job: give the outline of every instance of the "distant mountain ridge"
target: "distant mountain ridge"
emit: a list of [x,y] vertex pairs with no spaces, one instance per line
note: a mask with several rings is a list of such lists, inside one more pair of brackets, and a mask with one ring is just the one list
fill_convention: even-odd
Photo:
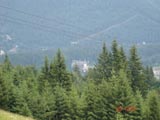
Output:
[[[160,0],[94,0],[40,0],[36,1],[30,0],[25,1],[13,0],[12,1],[6,0],[0,0],[0,49],[8,52],[17,46],[17,53],[26,53],[35,52],[52,51],[58,48],[63,48],[67,54],[71,50],[72,59],[76,58],[74,55],[73,50],[81,51],[81,48],[90,49],[94,50],[96,46],[99,49],[103,42],[107,42],[108,46],[113,39],[117,39],[118,42],[127,47],[133,44],[137,44],[141,48],[152,45],[152,46],[160,44]],[[7,40],[3,37],[7,35],[11,38],[11,40]],[[80,58],[86,58],[85,54],[84,56],[80,56]],[[156,52],[154,56],[159,56]],[[148,56],[143,56],[144,52],[141,56],[146,57]]]

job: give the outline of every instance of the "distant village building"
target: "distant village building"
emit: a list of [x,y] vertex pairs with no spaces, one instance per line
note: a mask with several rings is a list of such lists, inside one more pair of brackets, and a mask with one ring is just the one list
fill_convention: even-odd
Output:
[[153,71],[155,78],[160,80],[160,67],[153,67]]
[[12,37],[10,35],[6,34],[5,36],[5,40],[10,41],[12,40]]
[[78,41],[73,41],[72,40],[71,45],[77,45],[78,43]]
[[89,62],[87,61],[77,60],[73,60],[72,63],[71,67],[73,68],[75,68],[73,67],[77,65],[81,72],[86,73],[89,69]]
[[2,50],[0,50],[0,56],[5,55],[5,52]]
[[18,44],[17,46],[16,44],[16,46],[9,50],[9,53],[17,53]]

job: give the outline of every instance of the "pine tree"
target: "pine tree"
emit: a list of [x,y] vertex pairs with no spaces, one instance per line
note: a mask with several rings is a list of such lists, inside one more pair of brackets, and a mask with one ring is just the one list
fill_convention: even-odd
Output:
[[74,120],[79,120],[83,118],[84,117],[84,113],[83,109],[85,108],[85,104],[84,97],[78,94],[78,92],[76,86],[74,86],[76,87],[72,86],[72,90],[70,92],[69,97],[69,101],[70,111],[71,119]]
[[115,91],[114,95],[115,103],[116,107],[124,107],[122,108],[126,110],[124,110],[120,113],[124,115],[122,116],[127,119],[132,119],[133,117],[132,112],[128,112],[126,109],[128,107],[134,107],[136,106],[135,101],[133,94],[132,89],[130,85],[130,83],[124,70],[120,70],[119,72],[119,76],[115,77],[113,76],[112,80],[113,82],[113,91]]
[[101,85],[99,86],[100,92],[100,93],[99,107],[95,108],[97,109],[98,108],[100,120],[112,120],[116,119],[115,116],[116,112],[115,108],[116,108],[114,96],[115,92],[114,94],[113,88],[114,88],[112,83],[110,82],[103,81]]
[[127,58],[123,49],[123,47],[120,47],[119,53],[120,59],[120,69],[124,69],[127,73]]
[[136,101],[135,102],[136,106],[135,104],[136,110],[133,114],[132,112],[133,118],[133,120],[142,120],[144,116],[144,108],[143,110],[144,106],[144,101],[140,91],[136,91],[135,98]]
[[6,109],[7,109],[7,102],[9,99],[9,91],[8,89],[9,85],[8,87],[7,83],[2,76],[2,73],[0,76],[0,107]]
[[117,42],[115,39],[112,43],[112,49],[111,47],[112,51],[112,66],[115,72],[118,73],[121,68],[121,65],[120,54]]
[[80,70],[77,64],[76,63],[73,67],[73,72],[72,72],[75,77],[76,75],[76,77],[81,79],[82,77],[81,71]]
[[143,95],[146,93],[147,89],[147,84],[145,82],[145,77],[144,70],[139,57],[137,53],[137,50],[135,46],[133,46],[130,50],[129,65],[130,77],[131,81],[131,85],[133,89],[134,93],[137,89],[141,91]]
[[85,78],[83,75],[82,76],[78,66],[76,65],[73,70],[72,75],[72,79],[73,85],[72,83],[72,88],[75,87],[77,92],[78,92],[79,96],[80,95],[83,93],[84,89],[86,83]]
[[153,71],[152,67],[147,66],[145,69],[146,83],[147,83],[149,88],[152,89],[150,88],[154,88],[154,85],[156,81],[155,80]]
[[3,71],[6,72],[10,72],[11,71],[13,67],[7,54],[6,54],[4,59],[3,66]]
[[64,57],[59,49],[58,51],[52,62],[50,66],[50,76],[49,81],[53,88],[58,84],[59,85],[64,88],[68,91],[71,89],[71,76],[69,72],[67,71]]
[[56,88],[55,95],[55,107],[54,111],[53,118],[52,120],[71,120],[71,115],[69,114],[70,112],[69,103],[68,98],[66,92],[63,88],[57,86]]
[[54,92],[53,94],[52,89],[49,83],[47,82],[49,81],[45,81],[43,88],[44,89],[40,92],[40,96],[39,97],[41,98],[38,98],[40,103],[39,103],[38,107],[39,106],[38,110],[40,114],[39,114],[38,118],[42,118],[40,119],[45,120],[43,119],[47,120],[45,119],[49,120],[53,117],[54,111],[55,99]]
[[44,63],[44,67],[42,67],[42,72],[47,76],[49,72],[49,61],[47,56],[46,55]]
[[100,116],[99,115],[98,109],[100,104],[98,98],[99,100],[99,93],[96,86],[91,81],[88,86],[88,88],[86,92],[86,102],[85,115],[85,119],[88,120],[99,120]]
[[101,81],[103,79],[108,80],[111,76],[111,70],[112,70],[111,66],[111,62],[109,57],[109,53],[106,47],[105,42],[103,45],[102,51],[99,56],[98,61],[98,62],[95,69],[97,74],[97,78],[95,78]]
[[0,67],[0,108],[2,108],[8,110],[10,105],[10,100],[12,92],[12,83],[11,85],[12,82],[9,74],[8,73],[4,73],[2,69]]
[[12,97],[13,102],[11,106],[11,111],[22,115],[28,116],[32,116],[32,112],[31,112],[25,99],[24,91],[25,87],[23,85],[19,88],[20,87],[15,87],[14,89],[14,93]]
[[43,90],[44,87],[45,89],[45,85],[48,81],[50,77],[50,73],[49,64],[48,57],[45,57],[44,66],[41,68],[41,72],[38,79],[39,83],[39,89],[41,93]]
[[155,91],[151,91],[148,95],[147,98],[147,102],[148,110],[146,112],[146,116],[145,120],[160,120],[160,106],[158,96],[156,92]]

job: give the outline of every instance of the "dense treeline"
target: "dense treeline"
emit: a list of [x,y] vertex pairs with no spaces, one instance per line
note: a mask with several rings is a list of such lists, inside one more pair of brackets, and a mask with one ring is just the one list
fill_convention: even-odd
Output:
[[35,67],[31,66],[13,66],[10,61],[7,55],[6,56],[4,62],[0,64],[0,108],[13,112],[18,113],[22,115],[31,116],[37,119],[44,120],[123,120],[160,120],[160,100],[158,88],[158,83],[153,76],[153,72],[151,67],[144,67],[141,62],[139,57],[135,46],[131,47],[129,57],[127,57],[123,49],[123,47],[119,47],[116,41],[113,41],[111,50],[109,51],[104,43],[102,50],[103,51],[99,54],[98,61],[94,68],[90,69],[86,75],[82,77],[80,70],[76,65],[72,72],[67,70],[64,56],[59,49],[53,60],[49,61],[47,57],[45,59],[44,64],[40,70],[35,69]]

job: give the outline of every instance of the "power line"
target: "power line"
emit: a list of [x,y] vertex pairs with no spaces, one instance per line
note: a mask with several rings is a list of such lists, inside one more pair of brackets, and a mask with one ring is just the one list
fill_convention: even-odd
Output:
[[84,35],[76,33],[73,33],[73,32],[60,29],[51,27],[49,26],[44,25],[33,22],[27,21],[22,19],[9,16],[5,15],[1,15],[0,13],[0,16],[5,18],[6,19],[8,20],[6,21],[11,21],[11,20],[17,23],[18,20],[18,24],[22,24],[31,26],[33,29],[34,26],[38,26],[36,27],[44,29],[45,28],[44,32],[46,29],[46,31],[51,32],[52,32],[52,33],[56,31],[54,30],[59,30],[66,34],[67,34],[71,37],[79,37],[84,36]]
[[68,31],[60,29],[55,28],[48,26],[40,24],[33,22],[28,21],[18,18],[13,17],[6,15],[4,15],[0,14],[0,16],[6,18],[4,19],[12,23],[21,24],[32,27],[32,28],[36,28],[35,27],[39,29],[37,30],[39,30],[52,33],[54,32],[58,32],[55,30],[59,30],[65,34],[65,36],[69,37],[70,38],[76,37],[76,40],[74,40],[78,42],[85,40],[87,38],[88,40],[92,40],[94,38],[93,36],[81,34],[75,33]]
[[[38,27],[35,26],[32,26],[30,25],[31,28],[41,31],[51,33],[55,32],[56,31],[45,29],[44,29],[41,27],[36,26]],[[11,23],[24,25],[26,26],[30,26],[29,25],[24,23],[18,22],[14,20],[8,19],[6,19],[6,21]],[[69,38],[74,37],[68,34],[65,34],[63,35]],[[1,32],[1,34],[5,34],[3,33]],[[1,18],[0,17],[0,19],[1,19]]]
[[23,14],[34,17],[44,20],[46,20],[52,22],[53,22],[53,21],[58,23],[59,24],[63,25],[64,26],[68,26],[73,28],[80,29],[84,31],[84,30],[90,32],[84,28],[77,26],[74,25],[69,23],[60,22],[59,20],[55,19],[51,18],[53,19],[44,17],[34,14],[33,14],[23,11],[16,9],[11,8],[11,7],[0,5],[0,7],[6,9],[10,10]]
[[[59,20],[57,21],[56,19],[52,19],[44,17],[34,14],[33,14],[23,11],[16,9],[11,8],[6,6],[0,5],[0,8],[2,8],[14,11],[18,13],[20,13],[30,16],[35,17],[40,19],[45,20],[52,22],[53,22],[53,21],[58,23],[59,24],[64,26],[68,26],[74,28],[83,29],[83,30],[85,29],[77,26],[75,26],[71,24],[67,24],[59,21]],[[73,35],[78,34],[76,35],[77,39],[77,40],[74,41],[83,41],[83,39],[88,39],[90,40],[94,38],[93,36],[92,38],[92,34],[90,35],[86,35],[78,33],[74,33],[73,31],[69,31],[61,30],[64,32],[68,32],[72,33],[69,35],[73,34],[72,35],[73,38]],[[44,28],[42,27],[52,29],[58,29],[54,27],[55,28],[48,26],[44,25],[36,23],[35,23],[21,19],[17,18],[15,18],[8,16],[4,15],[2,16],[8,17],[8,18],[17,20],[28,24],[29,22],[29,24],[38,25],[38,26]],[[50,33],[50,30],[49,31]]]

